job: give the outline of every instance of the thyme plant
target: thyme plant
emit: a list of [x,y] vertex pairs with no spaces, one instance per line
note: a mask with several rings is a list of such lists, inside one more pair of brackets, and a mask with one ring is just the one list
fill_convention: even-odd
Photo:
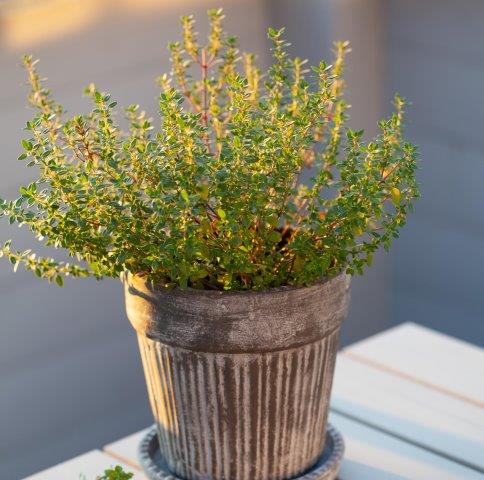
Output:
[[172,74],[160,76],[159,110],[162,123],[151,120],[136,104],[125,108],[126,127],[118,126],[115,114],[116,101],[91,84],[86,91],[94,106],[89,114],[69,117],[43,84],[31,55],[23,58],[31,89],[29,101],[38,113],[25,127],[30,136],[22,141],[24,151],[18,159],[39,170],[38,180],[20,188],[20,197],[13,201],[0,200],[0,211],[10,222],[27,226],[44,245],[65,249],[75,260],[71,264],[37,256],[31,251],[15,251],[8,241],[0,251],[17,267],[20,263],[36,274],[62,285],[64,276],[118,277],[125,270],[167,287],[234,290],[261,289],[286,285],[306,285],[341,271],[360,274],[380,246],[387,248],[405,222],[406,215],[419,192],[415,181],[416,147],[403,141],[402,128],[405,100],[395,96],[395,113],[379,123],[380,133],[372,141],[364,141],[363,132],[347,128],[348,106],[343,97],[343,72],[348,42],[335,42],[334,61],[307,68],[304,60],[287,55],[283,30],[269,29],[273,62],[266,73],[259,71],[253,54],[239,52],[235,38],[222,31],[222,10],[209,10],[210,30],[206,46],[199,45],[192,16],[181,17],[183,40],[169,44],[172,63]]

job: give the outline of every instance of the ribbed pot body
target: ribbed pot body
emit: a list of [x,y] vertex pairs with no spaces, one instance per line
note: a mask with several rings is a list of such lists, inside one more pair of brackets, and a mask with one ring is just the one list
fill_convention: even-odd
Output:
[[189,480],[282,480],[298,476],[314,464],[323,450],[328,408],[340,327],[347,313],[349,297],[349,276],[341,275],[309,287],[294,288],[286,287],[259,292],[224,292],[189,290],[168,290],[149,285],[140,278],[129,276],[124,278],[127,314],[137,332],[152,410],[158,427],[161,452],[174,475]]

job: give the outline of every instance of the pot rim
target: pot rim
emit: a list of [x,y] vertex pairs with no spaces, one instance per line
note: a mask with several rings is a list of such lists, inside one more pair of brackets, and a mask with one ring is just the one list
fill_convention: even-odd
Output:
[[345,272],[307,287],[281,287],[259,291],[226,292],[220,291],[168,289],[152,286],[141,278],[125,275],[124,282],[126,308],[129,320],[139,334],[161,342],[190,350],[221,353],[249,353],[288,349],[313,342],[326,336],[338,327],[346,316],[349,298],[350,277]]
[[272,287],[259,290],[221,290],[199,289],[188,287],[183,289],[178,286],[171,288],[167,288],[153,282],[148,281],[140,275],[131,273],[128,269],[120,274],[120,279],[123,285],[127,284],[129,281],[142,282],[153,291],[164,292],[176,295],[187,295],[213,297],[230,296],[269,295],[281,292],[289,292],[321,286],[329,282],[342,275],[351,276],[343,269],[330,276],[326,276],[308,285],[284,285],[277,287]]

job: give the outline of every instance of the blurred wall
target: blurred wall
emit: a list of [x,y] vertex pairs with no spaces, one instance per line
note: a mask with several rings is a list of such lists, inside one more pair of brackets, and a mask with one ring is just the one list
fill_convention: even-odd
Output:
[[414,103],[408,110],[408,135],[420,148],[421,156],[419,177],[422,195],[391,255],[394,287],[391,323],[413,321],[424,324],[484,347],[484,217],[482,209],[484,204],[484,94],[484,2],[477,0],[452,1],[448,0],[391,0],[386,3],[387,63],[389,70],[389,92],[398,91]]

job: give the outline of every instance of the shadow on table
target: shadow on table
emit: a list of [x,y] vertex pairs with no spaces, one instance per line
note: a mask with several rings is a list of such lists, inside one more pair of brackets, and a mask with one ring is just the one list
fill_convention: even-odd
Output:
[[[389,472],[386,470],[373,467],[363,463],[351,460],[345,459],[345,469],[352,471],[358,472],[358,480],[363,480],[367,479],[376,480],[409,480],[408,478],[394,473]],[[337,480],[346,480],[342,477],[338,476]]]

